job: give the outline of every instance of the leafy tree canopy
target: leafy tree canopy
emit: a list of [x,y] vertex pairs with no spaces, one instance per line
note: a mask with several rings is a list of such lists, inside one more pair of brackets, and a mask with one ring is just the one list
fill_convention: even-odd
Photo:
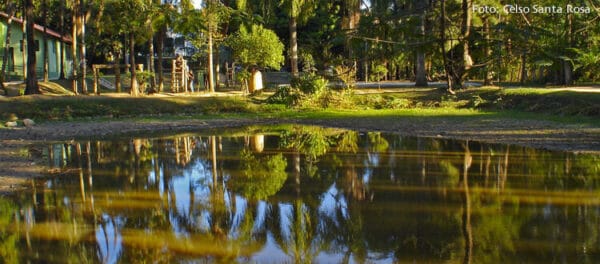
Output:
[[235,60],[247,67],[252,65],[256,65],[262,67],[267,67],[275,69],[279,69],[284,61],[283,50],[284,52],[284,46],[277,36],[272,30],[266,29],[262,26],[258,25],[252,25],[249,30],[243,27],[227,40],[227,45],[232,49]]

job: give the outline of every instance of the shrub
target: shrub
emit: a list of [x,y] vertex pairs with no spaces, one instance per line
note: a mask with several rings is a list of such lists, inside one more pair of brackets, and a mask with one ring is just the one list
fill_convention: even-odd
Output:
[[409,99],[403,98],[399,98],[391,96],[385,96],[376,94],[374,95],[362,96],[357,99],[354,104],[354,107],[358,106],[365,107],[369,109],[404,109],[413,107],[413,102]]
[[373,81],[378,82],[384,79],[385,76],[388,72],[387,67],[386,69],[385,65],[382,65],[378,64],[380,65],[375,65],[371,70],[370,78],[372,82]]
[[282,86],[278,87],[275,93],[266,99],[266,102],[270,104],[284,104],[289,106],[292,105],[296,105],[300,99],[301,95],[299,94],[297,90],[293,89],[289,86]]
[[356,77],[356,70],[354,67],[350,67],[343,65],[337,65],[336,67],[335,65],[335,70],[338,76],[343,83],[344,89],[349,90],[350,90],[355,87]]
[[280,86],[275,93],[266,100],[267,103],[276,104],[285,104],[289,106],[295,106],[299,105],[304,107],[321,106],[322,104],[318,102],[322,97],[327,96],[328,87],[327,86],[328,82],[320,76],[311,73],[292,79],[291,86]]
[[328,81],[321,77],[315,74],[309,73],[311,74],[306,74],[296,78],[292,79],[291,84],[292,88],[297,89],[303,93],[309,95],[318,95],[327,89]]

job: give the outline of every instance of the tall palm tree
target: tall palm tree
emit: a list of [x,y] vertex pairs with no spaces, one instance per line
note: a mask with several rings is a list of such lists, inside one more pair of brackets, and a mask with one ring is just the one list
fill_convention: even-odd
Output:
[[80,0],[78,14],[78,19],[79,31],[81,39],[81,45],[79,46],[80,60],[81,83],[82,91],[85,94],[87,94],[86,72],[87,72],[86,49],[85,37],[86,17],[89,8],[86,8],[86,4],[84,0]]
[[[59,0],[60,2],[60,8],[59,13],[61,37],[65,35],[65,25],[64,23],[65,17],[66,0]],[[59,79],[63,80],[65,79],[64,66],[64,52],[65,46],[63,41],[60,41],[60,70]]]
[[25,2],[26,28],[27,50],[27,74],[25,94],[27,95],[36,94],[40,93],[38,82],[36,74],[36,56],[34,34],[34,18],[33,14],[34,8],[33,0],[26,0]]
[[130,94],[133,96],[138,96],[140,91],[137,80],[137,71],[135,54],[135,48],[136,40],[145,41],[146,38],[151,36],[151,34],[146,34],[149,27],[150,20],[149,15],[149,3],[143,0],[121,0],[117,2],[119,11],[121,30],[126,32],[126,37],[128,41],[130,57],[131,86]]
[[316,6],[316,1],[312,0],[284,0],[283,3],[285,9],[289,17],[288,25],[289,35],[289,48],[288,52],[289,57],[292,76],[298,76],[298,53],[297,32],[297,28],[299,23],[303,23],[314,14],[315,4]]
[[72,18],[72,37],[71,35],[72,41],[71,52],[72,64],[71,71],[72,85],[72,89],[75,94],[78,94],[77,75],[77,68],[78,64],[77,53],[77,25],[76,21],[78,20],[77,18],[78,0],[71,0],[71,8],[72,8],[71,12]]
[[[425,57],[425,51],[421,48],[417,48],[416,53],[416,59],[415,63],[416,67],[415,76],[416,74],[415,86],[422,87],[428,85],[426,76]],[[415,6],[416,10],[419,15],[419,22],[417,32],[420,38],[420,42],[424,40],[426,33],[425,25],[426,15],[427,1],[423,0],[415,0]]]
[[175,10],[172,4],[168,3],[160,4],[161,0],[154,0],[154,5],[159,5],[154,9],[155,13],[153,15],[153,27],[156,31],[156,47],[158,58],[158,65],[156,66],[157,76],[157,91],[162,92],[164,88],[164,81],[163,64],[164,42],[166,38],[167,28],[172,25],[175,17]]

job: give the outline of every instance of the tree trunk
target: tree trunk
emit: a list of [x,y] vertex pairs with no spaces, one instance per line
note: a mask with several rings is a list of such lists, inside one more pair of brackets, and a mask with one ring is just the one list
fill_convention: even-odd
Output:
[[215,90],[214,82],[213,59],[213,38],[211,30],[209,28],[208,37],[208,80],[209,92],[214,94]]
[[[570,61],[566,60],[562,60],[563,66],[562,68],[564,73],[563,72],[564,85],[572,85],[573,81],[573,68]],[[567,35],[567,47],[570,48],[574,46],[573,39],[573,15],[569,13],[566,18],[567,20],[567,24],[566,22],[567,27],[566,31]]]
[[0,89],[4,89],[4,83],[6,80],[6,72],[8,60],[10,42],[11,34],[11,29],[12,19],[14,15],[14,8],[13,8],[11,0],[7,0],[6,7],[7,5],[7,10],[9,17],[7,23],[6,36],[5,40],[4,51],[2,61],[2,68],[0,72]]
[[164,88],[164,84],[163,65],[164,41],[166,32],[166,26],[162,26],[158,35],[157,47],[158,51],[158,65],[157,69],[158,73],[158,92],[162,92]]
[[36,74],[36,53],[35,49],[34,28],[33,12],[34,10],[33,0],[26,0],[26,10],[27,24],[26,28],[27,50],[27,75],[25,93],[27,95],[40,93],[38,82]]
[[[65,48],[64,41],[60,40],[60,70],[59,77],[60,81],[65,79],[64,66],[64,54],[65,56],[64,50]],[[60,8],[59,12],[60,20],[60,28],[61,38],[65,35],[64,24],[64,17],[66,2],[66,0],[60,0]]]
[[420,87],[424,87],[428,85],[427,78],[426,79],[425,60],[425,54],[423,51],[419,50],[416,55],[416,77],[415,86]]
[[44,29],[43,44],[43,78],[44,82],[48,82],[49,80],[49,66],[48,49],[47,28],[47,0],[43,0],[42,3],[43,28]]
[[120,93],[122,92],[121,85],[121,80],[120,75],[121,77],[120,66],[120,56],[121,52],[119,51],[117,51],[115,55],[115,63],[114,67],[115,77],[115,87],[116,93]]
[[289,51],[290,61],[291,73],[293,77],[297,77],[298,75],[298,57],[297,34],[297,17],[292,14],[289,19],[289,28],[290,44]]
[[528,77],[527,74],[527,64],[526,66],[527,59],[527,55],[526,57],[527,52],[525,50],[521,56],[521,64],[520,71],[521,69],[520,76],[520,84],[522,85],[526,82]]
[[[415,86],[423,87],[428,85],[426,76],[425,61],[425,52],[422,48],[417,48],[416,53],[415,63],[416,67],[415,72],[416,77],[415,80]],[[420,41],[423,41],[425,36],[425,24],[426,14],[425,10],[426,6],[426,2],[421,0],[417,0],[415,4],[416,9],[419,14],[419,24],[417,27],[417,31],[420,37],[419,38]]]
[[[154,37],[151,37],[148,44],[149,44],[149,57],[148,70],[150,73],[154,73],[155,72],[154,57]],[[153,74],[150,79],[150,85],[152,90],[155,90],[156,83],[155,74]]]
[[135,37],[133,32],[129,32],[129,40],[130,58],[129,60],[130,62],[131,81],[130,85],[131,89],[130,90],[130,94],[133,96],[138,96],[139,94],[137,79],[137,72],[135,58]]
[[21,49],[23,80],[25,82],[27,78],[27,59],[25,55],[27,51],[27,40],[26,42],[27,36],[26,34],[27,30],[27,22],[28,18],[26,16],[26,9],[25,11],[26,6],[24,0],[21,2],[23,3],[22,10],[22,21],[23,19],[22,28],[22,32]]
[[77,57],[77,5],[77,0],[73,0],[72,3],[72,9],[73,7],[72,14],[72,44],[71,48],[72,66],[71,73],[72,71],[72,89],[75,94],[78,94],[77,75],[78,60]]
[[85,32],[86,14],[86,10],[84,0],[80,0],[79,13],[79,18],[78,20],[81,39],[81,43],[79,47],[80,51],[80,63],[81,81],[82,93],[86,94],[88,93],[87,89],[86,74],[87,68],[86,53]]
[[447,91],[452,94],[454,94],[453,87],[452,72],[452,65],[450,65],[448,57],[445,46],[446,41],[446,37],[445,33],[446,29],[446,19],[445,0],[440,0],[441,15],[440,20],[440,31],[441,35],[440,42],[444,68],[446,77],[447,87]]
[[472,57],[471,59],[469,48],[469,39],[471,26],[472,14],[471,12],[472,0],[462,0],[462,25],[461,30],[463,49],[463,67],[466,71],[471,68],[473,64]]
[[[483,22],[484,26],[485,42],[485,47],[484,49],[485,55],[488,60],[490,59],[492,54],[490,46],[490,32],[489,19],[486,17]],[[486,86],[493,85],[492,77],[492,71],[490,70],[490,66],[491,62],[486,62],[486,64],[484,70],[484,85]]]
[[563,66],[562,64],[563,73],[563,77],[564,85],[572,85],[573,81],[572,74],[572,68],[571,63],[567,60],[562,60]]
[[218,88],[220,84],[220,53],[218,48],[217,47],[214,51],[214,54],[213,63],[216,62],[214,66],[215,76],[215,87],[217,87]]

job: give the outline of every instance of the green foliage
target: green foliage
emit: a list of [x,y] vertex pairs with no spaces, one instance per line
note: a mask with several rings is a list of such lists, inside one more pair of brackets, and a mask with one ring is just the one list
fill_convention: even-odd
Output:
[[299,20],[301,24],[305,23],[310,17],[314,15],[314,11],[318,2],[314,0],[280,0],[280,4],[284,9],[289,17],[293,17]]
[[230,182],[233,190],[240,193],[250,200],[259,200],[266,199],[276,193],[282,188],[284,183],[287,178],[287,173],[284,171],[287,166],[287,161],[281,154],[260,158],[258,158],[248,150],[243,150],[240,154],[242,163],[241,164],[242,173],[239,177],[233,178]]
[[354,105],[359,106],[370,109],[405,109],[410,108],[416,106],[412,99],[397,97],[398,96],[383,95],[375,94],[371,95],[356,97]]
[[14,113],[23,118],[31,118],[35,120],[60,120],[102,118],[111,117],[109,118],[147,116],[174,115],[191,115],[225,113],[256,113],[257,106],[247,101],[234,97],[219,97],[215,98],[203,97],[157,97],[135,98],[122,97],[116,98],[99,96],[95,97],[67,97],[37,98],[27,103],[28,97],[15,97],[13,101],[0,104],[0,109],[6,110],[2,113]]
[[265,101],[269,103],[284,104],[290,106],[298,106],[304,108],[327,108],[333,106],[342,106],[351,104],[349,94],[336,92],[329,89],[327,80],[320,76],[312,73],[307,73],[291,80],[291,87],[285,86],[277,88],[279,89]]
[[313,56],[308,50],[304,49],[300,49],[298,53],[300,63],[302,64],[302,71],[306,72],[313,73],[316,71],[316,67],[315,69],[316,64],[315,60]]
[[600,70],[600,44],[596,46],[593,46],[589,49],[574,49],[578,56],[576,60],[575,70],[581,74],[584,80],[593,82],[597,81],[599,77],[597,74]]
[[13,226],[15,218],[14,214],[17,209],[15,205],[11,202],[3,198],[0,198],[0,262],[5,263],[19,263],[19,251],[17,247],[17,243],[19,238],[19,234],[13,230]]
[[193,9],[191,10],[184,10],[183,14],[177,17],[175,29],[179,32],[183,33],[187,39],[193,41],[201,36],[200,34],[207,29],[207,22],[205,16],[198,10]]
[[354,88],[356,80],[356,69],[353,67],[349,67],[345,65],[339,65],[335,66],[335,71],[337,75],[343,83],[346,90],[350,90],[350,89]]
[[330,104],[332,95],[332,91],[328,87],[328,81],[322,77],[315,74],[309,73],[310,74],[301,75],[300,77],[292,79],[291,84],[293,89],[298,90],[300,95],[300,100],[298,100],[298,105],[302,107],[309,108],[327,108]]
[[246,67],[254,65],[262,67],[267,67],[275,69],[279,69],[284,61],[283,50],[284,50],[284,46],[274,32],[259,25],[252,25],[249,30],[243,27],[236,33],[227,39],[226,44],[228,46],[232,49],[234,59]]
[[303,93],[309,95],[314,95],[318,96],[322,94],[327,89],[328,81],[321,77],[315,74],[309,73],[296,78],[292,79],[291,84],[292,88],[297,89]]
[[116,1],[111,1],[107,2],[107,7],[112,13],[105,18],[104,22],[110,23],[111,32],[116,33],[125,33],[123,34],[134,33],[136,36],[136,41],[141,42],[146,40],[152,36],[152,30],[149,30],[151,25],[151,21],[149,18],[152,5],[145,0],[118,0]]
[[370,77],[371,81],[375,81],[378,82],[384,79],[385,75],[387,74],[388,70],[385,66],[386,65],[379,64],[377,65],[375,65],[371,70],[371,75]]
[[470,105],[468,106],[475,108],[480,107],[489,103],[485,98],[484,100],[481,96],[477,95],[474,95],[470,101]]
[[241,82],[243,82],[247,80],[251,77],[251,72],[245,69],[242,70],[236,73],[235,78],[236,76],[236,81]]
[[266,99],[266,102],[270,104],[284,104],[288,106],[297,105],[302,96],[298,91],[297,89],[293,89],[292,87],[286,85],[284,86],[279,86],[273,95],[272,95]]
[[139,71],[141,72],[137,72],[136,75],[137,80],[140,84],[147,83],[150,79],[154,77],[154,73],[149,71]]

